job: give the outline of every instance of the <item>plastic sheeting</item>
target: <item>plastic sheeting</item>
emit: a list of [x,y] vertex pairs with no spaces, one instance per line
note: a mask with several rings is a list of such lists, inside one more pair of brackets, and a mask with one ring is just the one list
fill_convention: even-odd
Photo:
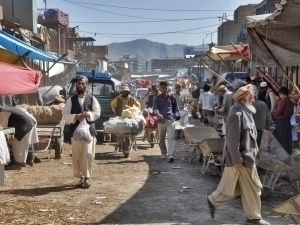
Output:
[[227,45],[229,46],[221,46],[213,47],[209,53],[208,52],[209,57],[216,61],[220,61],[220,57],[224,60],[231,60],[246,59],[251,56],[250,55],[249,46],[247,45],[235,45],[235,47],[239,50],[237,50],[231,45]]
[[32,93],[36,92],[40,84],[40,83],[42,76],[41,72],[9,64],[1,62],[0,63],[0,95],[10,95],[25,94]]
[[281,3],[276,5],[276,10],[271,14],[247,17],[247,24],[250,41],[251,51],[251,58],[252,66],[267,66],[272,67],[277,65],[275,61],[267,51],[264,45],[253,31],[253,28],[266,44],[272,53],[282,66],[294,66],[299,65],[300,59],[300,46],[298,43],[300,39],[300,19],[299,21],[300,4],[300,0],[282,0]]

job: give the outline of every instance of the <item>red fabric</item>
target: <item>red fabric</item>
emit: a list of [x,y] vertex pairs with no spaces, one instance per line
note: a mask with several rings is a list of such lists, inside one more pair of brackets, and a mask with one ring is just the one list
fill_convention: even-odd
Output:
[[146,119],[146,123],[145,128],[156,128],[158,124],[158,118],[155,116],[148,116]]
[[25,68],[1,62],[0,63],[0,95],[8,95],[27,94],[36,92],[40,84],[40,83],[42,76],[41,72]]
[[142,79],[138,79],[137,81],[136,79],[136,83],[137,87],[142,88],[146,88],[151,85],[151,81]]

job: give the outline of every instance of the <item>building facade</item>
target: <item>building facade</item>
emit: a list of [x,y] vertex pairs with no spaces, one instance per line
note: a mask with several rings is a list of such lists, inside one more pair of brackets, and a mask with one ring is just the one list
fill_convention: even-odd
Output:
[[227,20],[218,27],[218,44],[219,46],[228,45],[230,44],[230,41],[234,40],[236,40],[231,38],[235,38],[235,22],[232,20]]
[[190,67],[196,65],[196,63],[193,59],[189,58],[167,58],[165,59],[152,59],[151,61],[152,71],[158,71],[158,70],[162,72],[173,72],[177,69],[186,67]]

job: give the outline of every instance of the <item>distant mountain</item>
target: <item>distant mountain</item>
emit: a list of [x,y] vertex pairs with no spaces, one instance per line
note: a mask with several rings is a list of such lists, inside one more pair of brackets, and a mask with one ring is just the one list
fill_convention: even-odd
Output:
[[124,56],[122,55],[130,55],[134,58],[136,57],[142,60],[146,60],[147,61],[153,59],[157,59],[169,57],[169,58],[176,57],[183,57],[183,50],[187,45],[178,44],[170,45],[162,43],[154,42],[150,41],[146,39],[139,39],[120,43],[112,43],[108,45],[108,54],[109,59],[114,61],[118,60]]

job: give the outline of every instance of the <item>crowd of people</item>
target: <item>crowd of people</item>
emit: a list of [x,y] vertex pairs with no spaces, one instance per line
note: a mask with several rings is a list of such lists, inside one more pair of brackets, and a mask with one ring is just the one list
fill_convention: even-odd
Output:
[[[258,82],[255,76],[243,81],[238,79],[232,83],[232,92],[224,82],[218,82],[216,77],[212,78],[211,82],[204,83],[203,92],[198,88],[192,94],[193,98],[198,98],[196,116],[208,121],[217,114],[222,117],[223,127],[222,131],[225,138],[223,157],[225,168],[217,190],[207,197],[210,214],[214,219],[215,210],[241,194],[244,209],[248,224],[260,224],[265,225],[270,224],[261,218],[261,206],[260,195],[262,186],[256,170],[255,161],[259,156],[259,148],[262,138],[263,130],[268,129],[275,123],[274,135],[288,153],[292,154],[292,125],[291,120],[293,115],[298,109],[294,96],[290,94],[288,88],[280,87],[277,93],[267,81]],[[74,177],[80,178],[76,186],[89,189],[92,170],[92,163],[95,153],[97,131],[95,127],[95,121],[100,117],[101,107],[96,98],[87,92],[88,79],[81,75],[76,82],[77,94],[68,99],[62,113],[65,121],[70,124],[70,131],[72,139],[72,164]],[[159,140],[158,140],[162,159],[167,159],[170,163],[174,162],[175,138],[175,121],[180,119],[180,110],[184,109],[188,101],[186,94],[182,92],[181,84],[176,85],[174,94],[170,88],[167,81],[162,81],[157,85],[153,85],[149,90],[146,106],[142,113],[147,121],[146,126],[152,126],[157,125]],[[34,118],[17,108],[1,106],[0,111],[0,124],[5,127],[18,126],[14,123],[22,124],[21,129],[16,129],[16,143],[11,143],[15,160],[21,164],[26,162],[29,146],[34,142],[29,140],[35,137],[31,135],[36,125]],[[123,85],[121,92],[111,103],[111,108],[115,116],[120,116],[125,108],[135,106],[140,108],[140,102],[131,95],[128,85]],[[82,121],[88,124],[91,138],[88,142],[75,139],[73,134]],[[167,146],[165,140],[167,135]]]

